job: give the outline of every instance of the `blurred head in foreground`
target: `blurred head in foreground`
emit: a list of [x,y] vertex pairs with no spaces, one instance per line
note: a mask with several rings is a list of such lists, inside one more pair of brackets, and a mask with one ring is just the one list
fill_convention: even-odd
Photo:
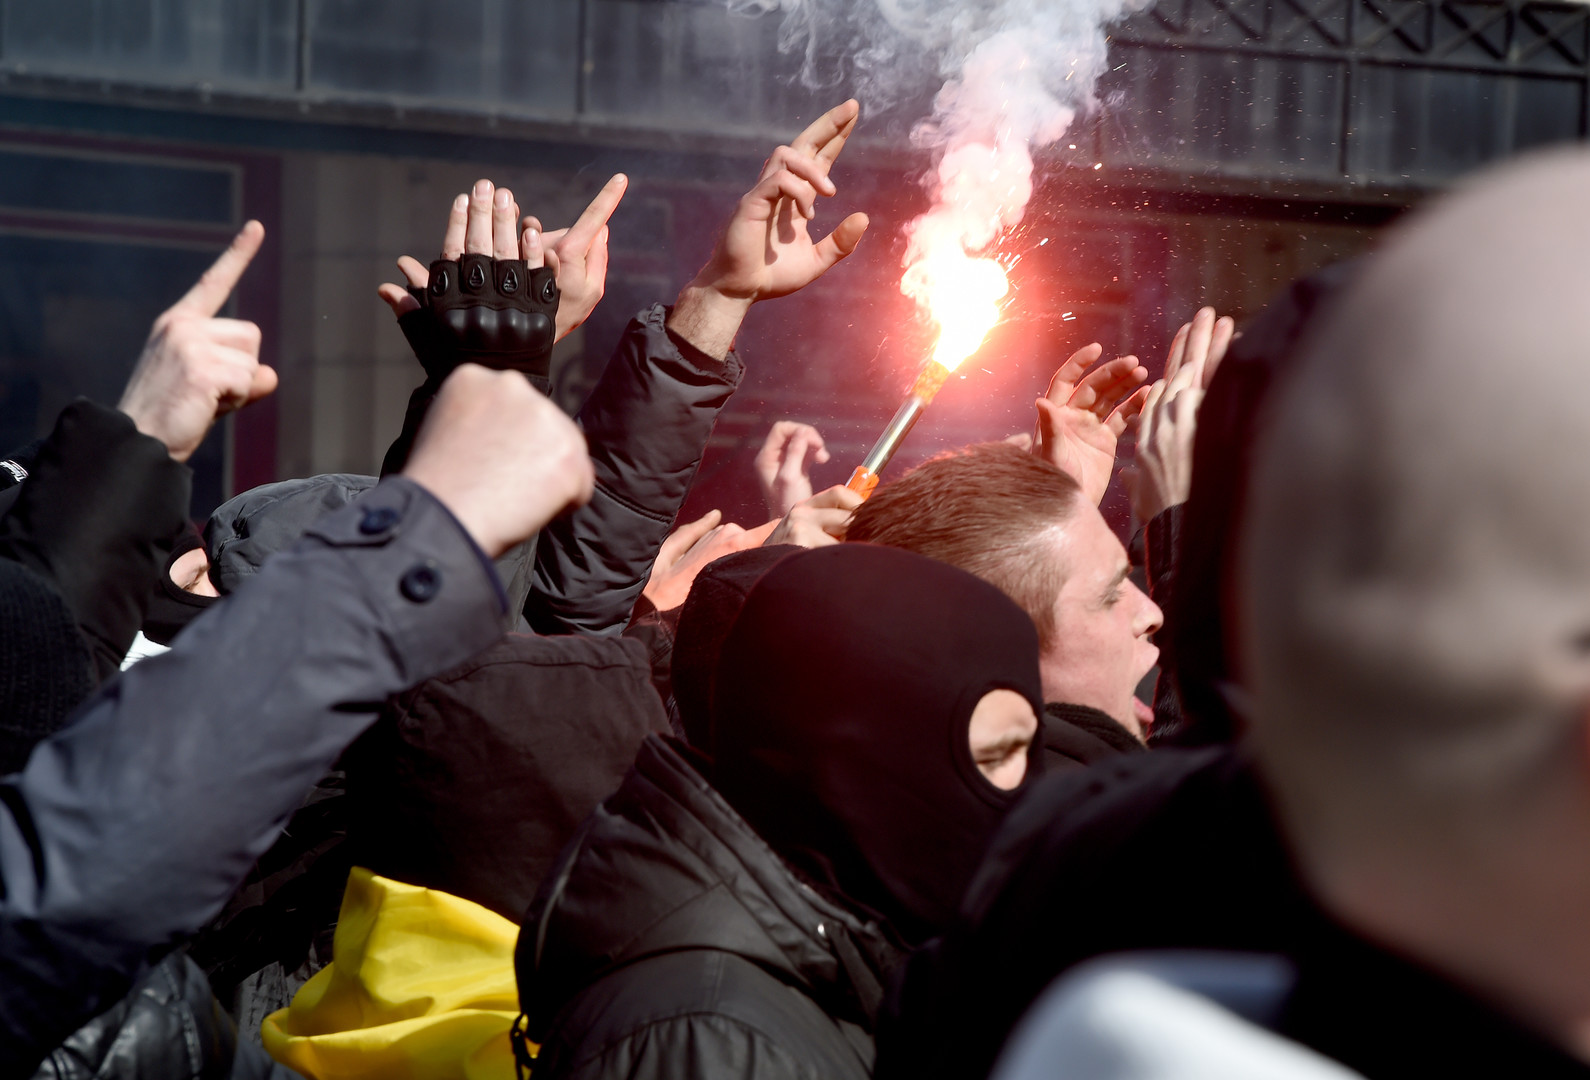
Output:
[[1590,562],[1590,153],[1549,154],[1488,174],[1391,232],[1383,249],[1314,328],[1262,420],[1241,554],[1243,664],[1254,696],[1252,726],[1259,762],[1306,880],[1326,907],[1354,928],[1451,976],[1585,1055],[1590,1050]]

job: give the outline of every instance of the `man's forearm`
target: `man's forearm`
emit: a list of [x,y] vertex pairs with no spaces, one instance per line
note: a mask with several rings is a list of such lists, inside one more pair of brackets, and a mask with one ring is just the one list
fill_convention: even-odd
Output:
[[[416,483],[392,477],[354,504],[323,519],[294,548],[273,560],[246,588],[211,610],[164,655],[136,666],[84,707],[75,723],[38,747],[23,772],[0,781],[0,939],[0,1033],[0,1063],[15,1063],[29,1051],[15,1044],[55,1027],[68,1032],[110,1003],[99,998],[125,988],[140,958],[193,932],[218,910],[314,782],[375,717],[384,698],[471,656],[501,636],[501,589],[480,552],[443,506]],[[81,987],[61,977],[60,966],[81,968]]]
[[742,322],[751,305],[751,301],[727,297],[715,290],[691,283],[681,291],[667,322],[667,328],[704,354],[720,361],[727,357],[732,348]]

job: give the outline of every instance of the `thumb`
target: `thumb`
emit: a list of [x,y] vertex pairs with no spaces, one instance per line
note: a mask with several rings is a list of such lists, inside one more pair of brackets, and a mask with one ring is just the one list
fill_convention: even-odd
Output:
[[256,401],[268,396],[276,390],[279,384],[278,374],[272,367],[260,363],[253,371],[252,378],[247,397],[248,402]]
[[862,496],[845,485],[835,485],[809,498],[802,504],[815,510],[842,510],[848,513],[858,508],[864,500]]
[[853,252],[858,245],[869,224],[869,217],[863,213],[855,213],[846,218],[822,241],[817,246],[817,254],[825,270]]
[[748,547],[762,545],[783,520],[782,518],[774,518],[763,525],[746,531],[744,538]]
[[1039,444],[1047,447],[1053,445],[1063,427],[1063,409],[1061,405],[1044,397],[1040,397],[1035,402],[1038,412]]
[[378,287],[378,295],[392,309],[394,316],[400,317],[410,311],[417,310],[420,305],[418,301],[404,289],[396,285],[388,283]]
[[665,567],[670,566],[709,532],[718,525],[722,515],[720,510],[712,509],[701,518],[681,526],[672,533],[660,546],[656,562]]

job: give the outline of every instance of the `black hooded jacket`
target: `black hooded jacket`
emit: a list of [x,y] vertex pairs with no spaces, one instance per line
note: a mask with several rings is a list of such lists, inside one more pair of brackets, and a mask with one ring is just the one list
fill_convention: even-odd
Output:
[[[871,1072],[874,1021],[903,944],[924,941],[946,925],[991,833],[1016,795],[981,773],[969,737],[975,708],[994,691],[1018,693],[1035,715],[1041,703],[1037,632],[1021,609],[992,586],[962,571],[908,552],[848,543],[789,556],[755,582],[724,643],[711,688],[710,759],[680,743],[648,738],[625,785],[589,818],[539,892],[521,931],[516,960],[527,1035],[544,1043],[537,1073],[555,1076],[865,1077]],[[1029,770],[1040,761],[1018,719],[983,752],[1025,753]]]
[[900,958],[878,925],[858,918],[804,884],[706,781],[681,742],[648,737],[624,786],[589,818],[545,883],[523,926],[515,962],[527,1035],[542,1045],[534,1077],[622,1077],[638,1080],[684,1077],[865,1078],[872,1072],[872,1025],[888,973]]
[[[1011,1031],[1049,982],[1079,962],[1108,953],[1168,949],[1286,953],[1316,925],[1311,906],[1301,891],[1246,757],[1233,748],[1167,749],[1117,758],[1090,768],[1042,779],[1007,816],[966,894],[958,920],[943,936],[913,954],[880,1018],[878,1080],[987,1077]],[[935,1035],[952,1027],[955,1037],[938,1045]]]

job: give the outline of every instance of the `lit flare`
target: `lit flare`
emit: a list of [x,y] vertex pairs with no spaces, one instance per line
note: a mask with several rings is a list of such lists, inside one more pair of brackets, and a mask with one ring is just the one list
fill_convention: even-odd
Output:
[[1005,269],[996,259],[969,256],[959,244],[940,248],[909,266],[902,280],[902,290],[919,304],[940,329],[932,358],[924,365],[907,397],[847,485],[865,497],[877,486],[879,474],[952,372],[965,359],[976,352],[1000,317],[1001,302],[1010,288]]
[[1010,288],[1005,268],[994,259],[969,255],[957,245],[945,245],[908,267],[902,280],[901,290],[913,298],[938,327],[940,333],[931,359],[950,372],[980,347],[1001,316],[1001,302]]

